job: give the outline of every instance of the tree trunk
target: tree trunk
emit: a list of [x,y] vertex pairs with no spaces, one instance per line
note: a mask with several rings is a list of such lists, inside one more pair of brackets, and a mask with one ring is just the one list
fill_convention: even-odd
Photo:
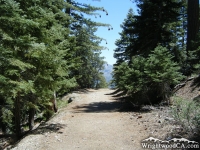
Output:
[[189,50],[193,50],[192,43],[192,41],[195,41],[197,34],[199,31],[199,0],[188,0],[188,7],[187,12],[188,16],[187,33],[187,46],[186,53],[187,51],[187,56],[189,56]]
[[2,114],[3,116],[3,108],[0,108],[0,126],[4,135],[6,132],[6,125],[3,121]]
[[35,109],[34,108],[30,108],[29,111],[29,124],[28,122],[29,126],[29,130],[32,130],[34,126],[34,121]]
[[56,94],[55,90],[53,96],[54,96],[53,101],[53,106],[54,112],[57,112],[58,109],[57,106]]
[[[69,15],[70,17],[71,12],[71,8],[66,8],[65,13]],[[71,4],[71,0],[67,0],[67,3]]]
[[4,123],[3,116],[3,109],[5,106],[5,98],[4,100],[3,96],[0,95],[0,126],[4,135],[6,132],[6,124]]
[[44,113],[44,117],[46,118],[46,120],[50,119],[50,118],[53,114],[53,112],[57,112],[58,108],[57,107],[56,92],[54,90],[53,97],[51,100],[50,98],[51,106],[47,106],[46,110],[47,108],[47,110],[45,114]]
[[20,118],[21,120],[20,113],[20,100],[19,93],[18,95],[14,102],[14,110],[15,124],[15,129],[16,137],[19,139],[21,135],[21,122]]
[[183,49],[186,45],[185,44],[185,33],[187,32],[185,32],[187,29],[187,23],[186,16],[185,18],[187,11],[186,13],[187,9],[187,5],[186,7],[187,2],[186,1],[188,0],[182,0],[182,3],[184,3],[183,7],[181,8],[181,12],[182,16],[181,14],[182,20],[182,28],[184,32],[182,36],[182,42],[181,40],[182,45],[181,43],[182,47]]

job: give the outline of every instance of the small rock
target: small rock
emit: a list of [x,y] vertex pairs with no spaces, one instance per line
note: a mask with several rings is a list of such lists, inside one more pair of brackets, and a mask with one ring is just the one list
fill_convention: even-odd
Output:
[[135,113],[131,116],[137,116],[137,114]]
[[142,116],[138,116],[137,119],[143,118],[142,117]]
[[172,121],[173,119],[174,118],[165,117],[165,120],[168,121]]
[[159,120],[158,123],[161,123],[161,120]]

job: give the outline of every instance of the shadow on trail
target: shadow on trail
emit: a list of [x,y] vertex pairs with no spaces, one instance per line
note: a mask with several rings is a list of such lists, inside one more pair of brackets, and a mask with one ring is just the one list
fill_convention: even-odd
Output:
[[119,91],[118,89],[110,93],[104,95],[114,95],[120,92],[120,89]]
[[54,123],[49,124],[47,123],[43,123],[45,124],[41,124],[36,130],[31,131],[31,134],[41,134],[53,132],[60,133],[60,134],[63,132],[60,131],[58,131],[66,126],[65,124],[56,123],[52,124]]
[[123,92],[117,89],[118,90],[116,90],[113,92],[106,94],[104,95],[112,95],[112,97],[117,97],[115,98],[119,97],[127,95],[126,94],[126,92]]
[[[105,101],[95,102],[87,104],[85,104],[73,107],[73,112],[76,113],[101,113],[118,112],[131,112],[140,111],[140,107],[132,105],[130,101],[125,97],[121,97],[116,95],[115,97],[111,96],[114,97],[109,101]],[[106,93],[105,95],[107,95]]]
[[[63,127],[67,125],[63,124],[59,124],[59,123],[54,124],[42,123],[37,128],[31,131],[25,131],[22,136],[22,138],[18,140],[14,138],[12,140],[13,143],[10,143],[11,148],[16,147],[19,142],[21,142],[22,139],[30,135],[44,134],[46,136],[50,136],[47,134],[54,133],[60,134],[64,133],[59,129],[65,128]],[[58,138],[57,140],[59,140]],[[0,148],[1,150],[1,146]],[[9,147],[8,149],[10,149]]]
[[114,97],[119,97],[127,95],[126,94],[126,92],[119,92],[116,94],[111,96]]
[[93,92],[95,92],[88,89],[79,89],[72,92],[74,93],[83,94],[87,94]]
[[148,112],[151,110],[149,109],[144,109],[136,105],[133,105],[130,101],[130,97],[125,96],[125,94],[118,90],[115,90],[115,91],[111,93],[105,94],[103,95],[109,95],[113,98],[110,99],[110,101],[105,101],[95,102],[87,104],[84,104],[73,107],[73,112],[76,113],[101,113],[118,112]]
[[123,101],[120,99],[116,99],[114,100],[102,102],[95,102],[88,104],[77,106],[73,107],[73,112],[76,113],[102,113],[119,112],[139,112],[137,111],[144,112],[148,112],[148,110],[141,110],[141,108],[136,106],[134,106],[128,101]]
[[79,106],[77,106],[73,108],[75,113],[85,113],[83,112],[90,113],[103,113],[114,112],[119,111],[120,107],[120,102],[116,101],[113,101],[109,102],[96,102],[92,103]]

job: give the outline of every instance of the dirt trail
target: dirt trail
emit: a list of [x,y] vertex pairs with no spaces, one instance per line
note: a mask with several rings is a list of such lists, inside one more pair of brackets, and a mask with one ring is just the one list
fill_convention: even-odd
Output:
[[133,114],[129,112],[122,112],[118,111],[120,107],[120,103],[114,99],[115,98],[108,94],[114,91],[107,89],[103,89],[101,90],[90,90],[85,93],[81,93],[77,94],[78,98],[76,99],[49,121],[40,127],[35,131],[31,134],[22,139],[16,146],[14,150],[70,150],[134,150],[138,150],[142,149],[140,141],[150,136],[147,131],[146,125],[142,124],[137,117],[133,117]]

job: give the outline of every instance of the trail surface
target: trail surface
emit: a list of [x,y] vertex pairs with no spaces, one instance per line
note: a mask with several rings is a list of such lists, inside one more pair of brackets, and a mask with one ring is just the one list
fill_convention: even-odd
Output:
[[100,90],[89,90],[85,92],[76,93],[76,99],[65,108],[61,110],[58,114],[49,121],[41,126],[35,131],[31,134],[23,138],[13,149],[16,150],[138,150],[142,149],[141,146],[141,141],[148,137],[146,125],[142,124],[137,117],[133,117],[133,113],[119,111],[120,106],[121,106],[119,101],[116,101],[114,97],[109,94],[114,91],[107,89]]

